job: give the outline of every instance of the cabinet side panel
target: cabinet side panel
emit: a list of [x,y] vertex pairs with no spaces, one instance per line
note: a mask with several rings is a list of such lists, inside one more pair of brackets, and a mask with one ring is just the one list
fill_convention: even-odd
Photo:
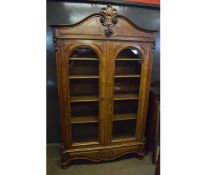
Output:
[[54,44],[56,51],[56,64],[57,78],[58,92],[59,102],[60,114],[61,132],[61,136],[63,144],[62,146],[64,150],[64,147],[65,149],[67,143],[66,142],[65,119],[64,107],[63,94],[62,76],[63,72],[62,71],[62,50],[61,43],[60,39],[57,39],[57,36],[58,30],[56,27],[54,37]]
[[136,136],[138,140],[144,142],[144,132],[146,120],[147,110],[149,93],[151,76],[152,66],[152,62],[151,45],[153,44],[148,43],[147,44],[143,44],[146,51],[145,55],[144,55],[142,67],[141,75],[141,81],[140,96],[139,105],[138,118],[136,130]]

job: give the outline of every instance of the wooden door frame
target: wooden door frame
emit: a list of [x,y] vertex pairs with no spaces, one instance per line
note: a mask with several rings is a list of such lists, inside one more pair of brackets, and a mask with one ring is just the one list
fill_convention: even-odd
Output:
[[59,99],[61,112],[62,138],[64,145],[65,148],[68,149],[72,147],[72,142],[71,129],[71,117],[70,100],[71,96],[69,90],[70,86],[69,77],[68,78],[69,72],[69,56],[74,50],[80,46],[87,46],[94,50],[98,57],[99,61],[99,117],[99,144],[93,143],[94,144],[83,143],[79,143],[74,146],[73,147],[78,147],[86,145],[104,145],[105,135],[104,131],[105,125],[105,123],[103,115],[106,111],[106,101],[105,97],[106,97],[105,87],[106,79],[105,75],[106,45],[104,41],[95,41],[89,44],[89,40],[60,39],[58,42],[58,46],[60,51],[61,52],[57,51],[57,71],[59,95]]
[[[106,139],[106,145],[111,144],[112,144],[112,139],[113,117],[113,113],[114,107],[113,109],[114,101],[114,86],[115,64],[115,59],[118,54],[124,49],[129,47],[133,47],[137,49],[143,56],[143,58],[141,66],[141,72],[140,83],[139,92],[138,109],[136,123],[135,138],[137,139],[133,139],[134,143],[135,141],[144,143],[144,129],[145,125],[146,117],[147,106],[148,92],[150,81],[152,64],[151,49],[151,45],[148,43],[125,41],[107,41],[107,45],[108,54],[107,61],[107,65],[109,65],[110,70],[107,70],[108,73],[107,78],[108,76],[107,85],[107,99],[108,97],[107,106],[107,116],[106,122],[107,120]],[[120,143],[126,142],[130,142],[132,140],[130,139],[123,139],[125,140]]]

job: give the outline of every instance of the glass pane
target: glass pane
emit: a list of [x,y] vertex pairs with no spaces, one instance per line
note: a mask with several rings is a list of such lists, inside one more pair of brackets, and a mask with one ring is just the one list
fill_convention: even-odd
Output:
[[98,141],[99,125],[98,114],[99,116],[99,99],[98,101],[99,93],[99,61],[96,53],[89,47],[85,46],[81,46],[74,50],[69,59],[69,83],[70,101],[72,129],[72,139],[73,143],[80,142],[94,141]]
[[115,63],[115,73],[116,75],[121,74],[140,74],[141,72],[141,61],[139,60],[131,60],[133,61],[129,60],[127,61],[117,60]]
[[114,115],[119,114],[135,114],[133,113],[137,114],[138,106],[138,100],[120,100],[118,101],[114,101]]
[[114,107],[113,116],[112,135],[112,139],[135,137],[136,123],[136,118],[138,110],[138,102],[140,85],[141,63],[142,55],[137,49],[132,47],[128,47],[119,53],[115,60],[115,68],[114,91]]
[[136,48],[132,47],[129,47],[125,49],[120,52],[116,58],[116,59],[121,58],[133,58],[140,59],[142,56]]
[[114,94],[138,94],[139,90],[140,80],[139,78],[117,78],[115,79]]
[[98,96],[99,94],[99,80],[97,79],[73,79],[71,80],[70,81],[70,96]]
[[113,134],[112,138],[113,140],[116,139],[121,139],[126,138],[135,137],[135,136],[136,120],[130,120],[126,121],[115,121],[113,124]]
[[78,103],[71,103],[71,111],[72,117],[85,116],[98,116],[98,111],[99,113],[98,109],[99,105],[98,107],[98,102],[82,102]]
[[69,66],[69,74],[72,75],[98,75],[99,73],[99,63],[98,61],[80,60],[71,60]]
[[89,123],[87,124],[73,124],[72,127],[72,142],[75,143],[84,142],[97,141],[98,139],[98,133],[99,128],[98,123],[93,123],[89,124]]
[[86,46],[81,46],[76,49],[74,51],[71,56],[71,58],[97,58],[97,55],[90,47]]

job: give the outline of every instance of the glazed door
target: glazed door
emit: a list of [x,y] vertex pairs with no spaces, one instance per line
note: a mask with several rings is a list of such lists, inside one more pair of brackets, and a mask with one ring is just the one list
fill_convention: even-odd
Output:
[[145,97],[143,93],[145,87],[146,79],[144,79],[146,65],[143,60],[149,55],[145,55],[143,48],[138,43],[124,42],[109,42],[108,46],[109,54],[109,64],[112,69],[109,73],[108,80],[108,129],[108,133],[107,144],[118,142],[132,141],[141,141],[143,137],[144,115],[144,105],[142,102]]
[[63,51],[60,56],[62,61],[61,65],[62,65],[62,81],[63,102],[64,115],[65,131],[65,143],[69,149],[69,147],[76,147],[84,145],[100,145],[104,144],[104,119],[103,115],[106,111],[105,106],[105,68],[106,46],[104,42],[92,42],[83,40],[74,42],[68,41],[63,41],[62,46]]

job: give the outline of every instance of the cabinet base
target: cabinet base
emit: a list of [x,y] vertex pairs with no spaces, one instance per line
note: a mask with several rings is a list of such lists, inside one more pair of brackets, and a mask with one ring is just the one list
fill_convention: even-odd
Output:
[[77,159],[83,159],[95,162],[98,162],[106,160],[114,160],[124,155],[131,153],[135,153],[139,156],[141,156],[138,158],[143,159],[144,157],[144,144],[139,144],[141,145],[129,145],[121,147],[113,147],[109,146],[108,148],[106,147],[94,148],[94,147],[88,150],[86,149],[66,150],[62,150],[61,148],[62,162],[62,168],[66,168],[70,165],[70,161]]

